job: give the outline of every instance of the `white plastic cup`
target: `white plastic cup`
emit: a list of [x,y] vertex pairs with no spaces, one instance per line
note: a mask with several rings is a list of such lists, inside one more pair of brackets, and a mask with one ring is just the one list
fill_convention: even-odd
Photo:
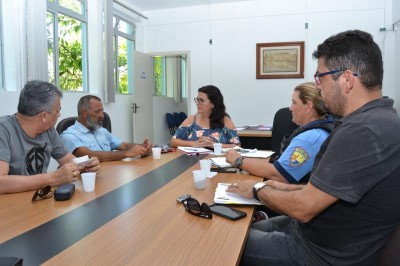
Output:
[[90,192],[94,191],[95,188],[96,172],[86,172],[88,173],[83,173],[81,174],[83,185],[84,191],[86,192]]
[[194,185],[196,189],[204,189],[206,185],[206,173],[204,171],[200,170],[194,170],[193,173],[194,181]]
[[161,147],[153,147],[152,149],[153,159],[160,159],[161,153]]
[[213,144],[214,150],[214,155],[219,156],[217,155],[222,155],[222,144],[220,143],[215,143]]
[[87,161],[89,160],[89,156],[87,155],[84,156],[75,158],[74,157],[73,161],[76,165],[77,164],[85,166]]
[[205,172],[206,173],[206,177],[210,172],[211,166],[211,160],[205,159],[201,160],[200,161],[200,166],[201,170]]

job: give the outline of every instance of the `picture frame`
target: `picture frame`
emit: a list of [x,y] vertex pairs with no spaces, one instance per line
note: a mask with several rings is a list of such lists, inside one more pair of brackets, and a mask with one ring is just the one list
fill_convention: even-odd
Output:
[[273,79],[296,78],[304,78],[304,42],[301,41],[297,42],[286,42],[264,43],[256,43],[256,75],[257,79]]

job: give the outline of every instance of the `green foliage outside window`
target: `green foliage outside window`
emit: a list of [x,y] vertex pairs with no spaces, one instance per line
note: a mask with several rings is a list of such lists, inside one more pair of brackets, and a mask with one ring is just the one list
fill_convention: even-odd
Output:
[[[56,84],[57,80],[60,88],[64,90],[75,91],[83,91],[83,45],[83,32],[85,24],[79,20],[60,13],[47,12],[47,31],[48,53],[49,77],[49,82]],[[63,0],[58,3],[64,7],[79,13],[81,13],[83,9],[83,4],[77,0]],[[58,49],[58,57],[57,59],[54,53]],[[58,33],[58,40],[55,39],[55,33]],[[57,28],[54,30],[55,24]]]
[[[125,94],[129,92],[128,81],[128,64],[127,51],[127,47],[126,42],[119,42],[118,47],[118,73],[119,87],[118,89],[119,93],[125,93]],[[120,40],[124,38],[119,37]]]
[[162,96],[163,78],[163,66],[162,68],[163,62],[162,57],[153,57],[154,67],[155,85],[155,90],[154,95],[158,96]]

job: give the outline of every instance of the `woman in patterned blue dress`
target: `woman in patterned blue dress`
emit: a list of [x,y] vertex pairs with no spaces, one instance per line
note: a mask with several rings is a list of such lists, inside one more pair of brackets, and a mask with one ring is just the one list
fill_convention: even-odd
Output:
[[196,114],[190,116],[184,121],[182,123],[171,140],[171,146],[174,147],[180,146],[193,147],[213,147],[213,143],[222,143],[223,148],[231,148],[235,145],[240,145],[240,141],[234,124],[226,112],[226,108],[224,104],[223,97],[219,89],[213,85],[210,85],[199,88],[197,98],[194,98],[198,110]]

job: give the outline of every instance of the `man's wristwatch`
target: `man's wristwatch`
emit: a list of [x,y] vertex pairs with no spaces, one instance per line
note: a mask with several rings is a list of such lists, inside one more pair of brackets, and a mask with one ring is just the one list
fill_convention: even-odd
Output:
[[267,186],[267,184],[263,182],[258,182],[260,183],[256,183],[253,187],[253,198],[256,200],[260,201],[260,200],[257,195],[257,192],[266,186]]
[[241,156],[237,158],[234,160],[234,165],[236,168],[240,168],[243,162],[244,158]]

